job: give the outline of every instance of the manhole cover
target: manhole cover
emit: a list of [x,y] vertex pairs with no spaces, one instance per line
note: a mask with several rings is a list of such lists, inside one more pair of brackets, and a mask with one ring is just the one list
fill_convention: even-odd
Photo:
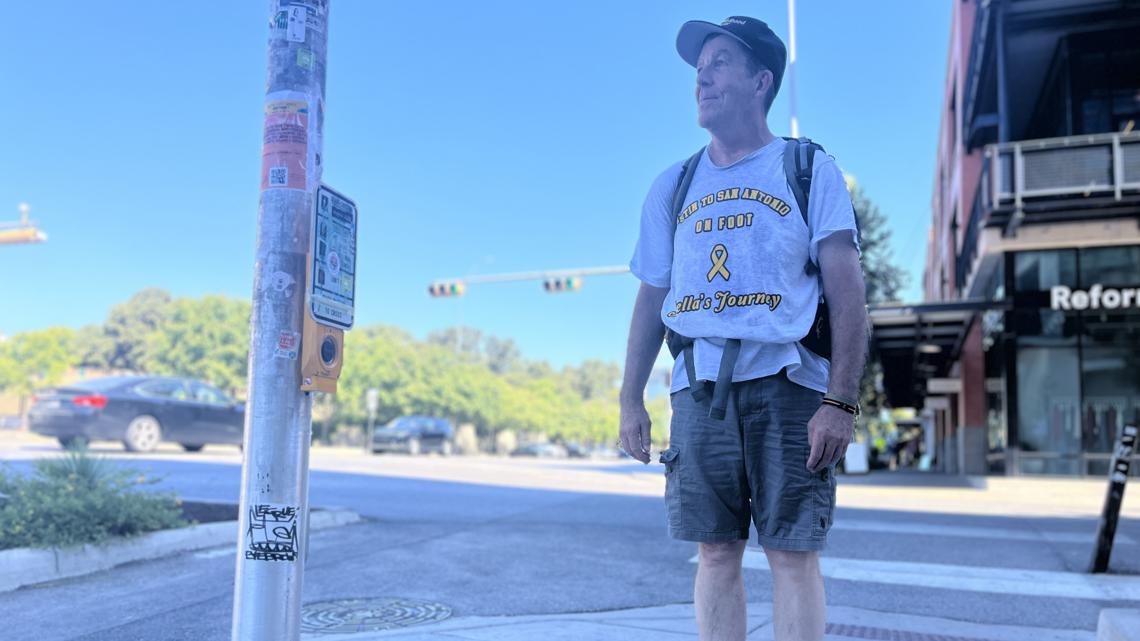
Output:
[[451,616],[451,609],[443,604],[399,598],[373,598],[369,599],[344,599],[307,604],[302,607],[301,631],[308,633],[334,633],[338,634],[396,629],[442,621]]

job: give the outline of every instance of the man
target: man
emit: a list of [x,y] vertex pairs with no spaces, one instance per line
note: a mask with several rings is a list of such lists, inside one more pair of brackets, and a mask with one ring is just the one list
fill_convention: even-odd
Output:
[[[776,640],[823,640],[825,614],[818,551],[824,547],[834,508],[834,467],[851,440],[860,379],[866,356],[866,308],[855,220],[843,177],[833,161],[823,153],[815,154],[806,226],[784,172],[784,141],[770,132],[766,115],[779,88],[786,61],[786,47],[764,22],[749,17],[731,17],[720,25],[698,21],[685,23],[677,36],[677,51],[696,71],[698,123],[711,137],[695,168],[679,216],[672,211],[683,163],[676,163],[656,179],[643,206],[639,238],[630,267],[642,283],[634,305],[621,398],[621,445],[638,460],[648,464],[651,424],[643,402],[644,389],[667,328],[677,336],[694,339],[675,362],[672,393],[673,415],[669,447],[660,457],[666,468],[666,504],[671,537],[698,542],[699,560],[693,595],[701,640],[744,640],[746,617],[741,565],[752,522],[773,573]],[[821,289],[828,306],[833,348],[829,361],[799,343],[812,327]]]

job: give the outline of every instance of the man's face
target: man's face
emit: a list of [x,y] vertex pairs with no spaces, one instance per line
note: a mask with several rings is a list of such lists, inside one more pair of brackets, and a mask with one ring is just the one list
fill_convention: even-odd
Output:
[[723,126],[736,122],[742,122],[761,117],[763,112],[762,99],[758,87],[762,73],[752,76],[749,72],[748,55],[744,46],[731,37],[720,35],[707,39],[697,60],[697,81],[696,92],[699,125],[704,128]]

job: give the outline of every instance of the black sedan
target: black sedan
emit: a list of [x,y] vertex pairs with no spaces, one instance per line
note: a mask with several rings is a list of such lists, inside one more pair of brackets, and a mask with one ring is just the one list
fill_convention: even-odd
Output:
[[393,451],[405,452],[413,456],[433,450],[447,457],[453,453],[454,426],[447,419],[424,416],[406,416],[394,419],[382,427],[376,429],[372,438],[371,449],[373,453]]
[[38,392],[28,415],[29,428],[35,433],[56,437],[65,448],[100,439],[121,441],[128,451],[146,452],[154,450],[161,441],[177,442],[188,451],[197,451],[207,444],[242,444],[245,404],[234,401],[221,391],[205,383],[181,378],[130,376],[92,379]]

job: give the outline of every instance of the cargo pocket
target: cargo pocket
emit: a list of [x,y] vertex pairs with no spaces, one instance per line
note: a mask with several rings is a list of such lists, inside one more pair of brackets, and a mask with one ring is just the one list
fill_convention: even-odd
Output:
[[834,514],[836,491],[836,483],[835,472],[833,468],[826,468],[814,475],[813,488],[813,514],[812,533],[813,537],[821,537],[826,535],[832,524]]
[[679,450],[675,445],[661,453],[659,460],[665,467],[666,488],[665,495],[666,508],[668,516],[668,521],[671,527],[676,528],[680,527],[681,521],[681,507],[680,503],[681,487],[679,464]]

